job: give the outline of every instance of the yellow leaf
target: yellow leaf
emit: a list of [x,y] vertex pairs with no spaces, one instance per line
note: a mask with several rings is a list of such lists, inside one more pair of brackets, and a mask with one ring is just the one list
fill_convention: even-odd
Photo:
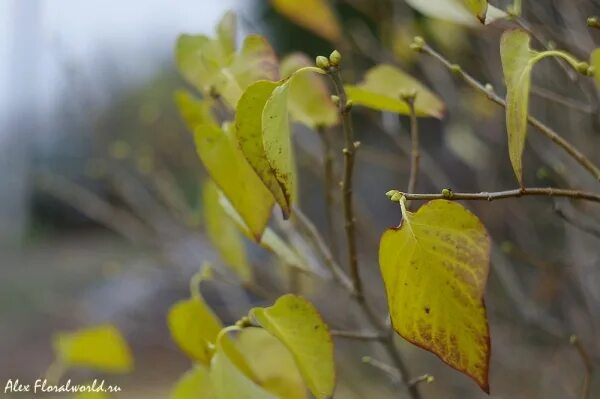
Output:
[[499,19],[509,17],[506,12],[491,5],[487,6],[485,14],[483,14],[483,5],[488,1],[478,0],[406,0],[409,5],[428,17],[440,19],[468,26],[476,26],[481,24],[476,19],[489,24]]
[[239,349],[248,361],[257,376],[258,380],[265,389],[281,398],[290,399],[306,399],[306,390],[300,374],[292,356],[286,347],[274,337],[261,328],[245,328],[239,334],[236,342]]
[[250,314],[264,329],[281,341],[291,353],[302,376],[309,389],[317,399],[323,399],[331,397],[335,388],[335,369],[333,353],[333,345],[328,328],[313,305],[304,299],[294,295],[288,294],[279,298],[272,307],[264,308],[255,308],[251,310]]
[[293,158],[293,152],[288,113],[287,102],[289,81],[275,88],[271,96],[267,101],[262,113],[262,130],[263,128],[262,140],[266,158],[284,195],[288,210],[295,195],[295,168]]
[[254,239],[259,241],[270,217],[274,201],[272,196],[245,158],[231,134],[230,129],[226,132],[215,126],[206,124],[197,126],[194,132],[196,147],[199,156],[212,179],[222,191],[240,215],[252,233]]
[[252,271],[247,259],[245,245],[241,235],[236,225],[227,214],[221,205],[219,199],[219,191],[215,184],[211,181],[206,181],[203,185],[203,206],[204,216],[207,234],[211,242],[219,253],[224,263],[231,267],[244,283],[251,280],[252,276]]
[[180,113],[188,129],[193,132],[198,125],[205,124],[217,124],[212,112],[213,101],[209,97],[201,100],[194,97],[192,94],[185,90],[178,90],[175,94],[175,101],[178,107]]
[[406,102],[400,99],[401,93],[415,90],[417,94],[415,108],[418,116],[423,117],[431,116],[440,119],[444,116],[445,105],[439,98],[417,80],[394,66],[382,64],[374,67],[366,73],[364,82],[357,85],[349,85],[345,87],[349,97],[355,105],[361,105],[378,110],[394,112],[406,115],[410,114],[410,109]]
[[253,168],[274,197],[276,202],[280,205],[285,216],[288,217],[291,212],[290,206],[274,173],[266,157],[262,137],[263,133],[262,116],[263,110],[274,89],[280,85],[280,82],[274,82],[261,80],[250,85],[243,94],[238,102],[236,112],[235,123],[237,140],[241,149],[249,163]]
[[195,367],[181,376],[174,387],[170,395],[170,399],[216,399],[210,378],[209,371],[207,367],[203,365],[196,365]]
[[594,69],[594,77],[596,81],[597,84],[600,85],[600,48],[596,48],[591,54],[590,61],[590,65],[595,68]]
[[221,322],[208,306],[204,302],[201,298],[190,298],[176,303],[170,308],[167,319],[169,330],[174,341],[183,352],[192,359],[202,364],[209,364],[212,354],[212,346],[222,328]]
[[481,21],[481,23],[486,23],[486,18],[488,7],[488,0],[463,0],[463,2],[466,6],[469,11]]
[[236,46],[237,22],[237,17],[234,11],[229,11],[224,14],[217,26],[216,30],[217,38],[219,44],[224,54],[231,54],[235,52]]
[[379,253],[379,262],[386,290],[393,327],[396,332],[409,341],[435,354],[452,367],[472,377],[484,391],[489,392],[488,375],[490,348],[488,324],[483,298],[489,267],[490,240],[484,227],[476,216],[457,203],[444,200],[430,201],[415,213],[407,212],[402,199],[403,220],[400,227],[386,231],[381,238]]
[[100,371],[116,373],[125,373],[130,372],[133,368],[133,360],[129,346],[117,328],[112,325],[107,324],[89,328],[70,333],[59,333],[54,338],[54,350],[56,355],[63,363],[66,367],[86,367]]
[[230,349],[221,344],[226,336],[224,332],[217,341],[216,346],[216,350],[211,362],[210,376],[217,399],[278,399],[273,395],[258,385],[246,374],[239,369],[230,357]]
[[210,92],[211,88],[216,85],[221,73],[220,70],[227,65],[229,54],[226,54],[220,46],[218,42],[205,35],[189,35],[185,34],[180,36],[177,41],[175,58],[178,69],[185,79],[199,90],[205,94]]
[[535,52],[530,49],[530,37],[526,32],[519,30],[506,31],[502,36],[500,50],[505,81],[507,89],[506,102],[506,119],[508,138],[509,156],[519,184],[523,185],[522,157],[525,145],[527,133],[527,123],[530,87],[531,83],[531,73],[534,63]]
[[338,21],[327,0],[305,0],[301,1],[293,0],[271,0],[273,7],[280,13],[288,18],[295,23],[332,42],[338,42],[341,35],[341,29]]
[[[313,129],[315,129],[321,126],[328,127],[335,125],[338,120],[338,110],[331,100],[331,93],[328,89],[322,77],[315,74],[300,73],[294,75],[289,84],[289,111],[292,119],[300,122]],[[289,77],[301,68],[313,66],[314,62],[305,55],[301,53],[293,53],[284,58],[281,63],[281,76],[285,78]]]

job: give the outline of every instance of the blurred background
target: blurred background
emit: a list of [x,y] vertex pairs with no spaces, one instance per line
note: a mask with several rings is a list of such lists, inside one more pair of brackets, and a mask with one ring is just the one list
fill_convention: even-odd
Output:
[[[226,10],[237,11],[241,37],[249,32],[265,35],[280,57],[297,50],[312,58],[338,48],[344,56],[344,80],[358,83],[365,70],[378,63],[393,63],[423,81],[446,102],[447,114],[443,120],[423,119],[421,125],[423,174],[419,184],[419,192],[437,192],[447,187],[457,191],[499,191],[517,187],[508,157],[503,110],[470,89],[433,59],[408,49],[414,35],[420,35],[447,58],[504,94],[499,48],[500,33],[520,24],[535,33],[534,48],[558,47],[585,61],[600,42],[600,33],[585,26],[587,17],[600,13],[600,4],[590,0],[551,0],[525,3],[521,21],[500,21],[488,26],[467,26],[422,14],[403,0],[331,0],[343,34],[333,43],[283,17],[266,1],[116,0],[1,0],[0,13],[0,382],[12,377],[28,380],[43,374],[52,360],[52,334],[104,322],[116,323],[129,339],[137,362],[134,374],[110,378],[124,387],[122,398],[164,398],[189,363],[170,340],[164,317],[171,304],[187,295],[187,281],[204,260],[223,266],[204,235],[200,183],[205,175],[173,100],[173,91],[186,85],[176,72],[172,53],[179,33],[210,34]],[[465,204],[483,220],[493,239],[492,263],[486,299],[492,336],[491,396],[495,398],[578,398],[585,369],[581,358],[568,339],[576,333],[595,365],[600,357],[600,206],[585,203],[530,198]],[[391,188],[406,189],[411,151],[406,118],[356,107],[354,114],[357,138],[362,142],[356,164],[356,199],[361,266],[370,300],[385,315],[385,300],[376,257],[380,233],[400,222],[400,210],[383,195]],[[535,68],[530,112],[551,126],[600,164],[600,118],[598,90],[592,80],[574,75],[558,61],[546,60]],[[338,329],[358,329],[353,307],[326,282],[304,281],[293,285],[268,254],[248,244],[258,284],[273,296],[296,290],[314,299],[329,324]],[[367,343],[339,341],[336,354],[341,359],[338,398],[403,398],[403,388],[359,359],[365,354],[387,362],[386,355]],[[598,183],[549,141],[531,129],[525,159],[525,179],[529,185],[598,190]],[[295,136],[300,174],[300,205],[322,231],[326,231],[321,142],[315,133],[296,125]],[[476,385],[429,354],[399,339],[398,343],[414,376],[433,373],[437,381],[421,387],[424,398],[484,398]],[[253,305],[270,302],[225,280],[204,285],[204,295],[225,322],[234,322]],[[327,132],[336,150],[343,148],[340,131]],[[343,248],[341,212],[336,211],[338,245]],[[591,392],[600,395],[599,377],[592,375]],[[505,9],[511,1],[495,1],[494,5]],[[341,158],[338,154],[335,171],[341,174]]]

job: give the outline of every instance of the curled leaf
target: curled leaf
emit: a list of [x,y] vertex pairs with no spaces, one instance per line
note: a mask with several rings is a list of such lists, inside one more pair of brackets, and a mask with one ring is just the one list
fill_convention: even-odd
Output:
[[444,200],[434,200],[421,207],[416,213],[407,212],[402,198],[403,214],[402,224],[398,228],[386,230],[381,239],[379,253],[379,262],[386,290],[392,323],[395,331],[409,341],[435,354],[449,365],[474,379],[484,391],[489,392],[488,375],[490,351],[490,342],[487,318],[483,298],[488,274],[490,242],[487,232],[477,217],[457,203]]

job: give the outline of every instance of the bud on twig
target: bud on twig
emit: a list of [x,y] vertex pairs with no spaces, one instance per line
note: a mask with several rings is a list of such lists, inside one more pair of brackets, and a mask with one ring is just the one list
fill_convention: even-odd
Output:
[[412,50],[420,52],[423,51],[424,45],[425,47],[425,42],[423,38],[421,36],[417,36],[415,37],[414,37],[413,41],[410,45],[410,47]]
[[322,56],[317,56],[316,59],[316,66],[326,71],[328,70],[330,66],[330,62],[329,61],[326,57]]
[[340,52],[338,50],[334,50],[330,55],[329,57],[329,61],[332,67],[333,66],[338,66],[340,65],[342,60],[342,56]]
[[334,104],[334,105],[339,106],[340,100],[339,96],[335,95],[331,95],[331,99]]

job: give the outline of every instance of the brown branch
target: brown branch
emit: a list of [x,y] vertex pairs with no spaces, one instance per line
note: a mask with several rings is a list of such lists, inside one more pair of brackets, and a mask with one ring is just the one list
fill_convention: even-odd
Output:
[[398,192],[408,200],[433,200],[437,199],[458,200],[469,200],[490,201],[528,196],[565,197],[573,199],[585,200],[593,202],[600,202],[600,194],[574,190],[551,188],[523,188],[496,192],[464,193],[455,193],[446,189],[442,193],[422,194],[406,193]]
[[[565,151],[593,176],[596,180],[600,181],[600,169],[588,158],[569,142],[549,127],[529,114],[527,118],[528,123]],[[436,59],[448,69],[460,77],[471,87],[483,93],[493,102],[505,108],[507,107],[506,100],[498,95],[490,86],[485,86],[463,70],[459,65],[453,64],[425,43],[417,43],[412,47],[417,50],[422,51]]]

